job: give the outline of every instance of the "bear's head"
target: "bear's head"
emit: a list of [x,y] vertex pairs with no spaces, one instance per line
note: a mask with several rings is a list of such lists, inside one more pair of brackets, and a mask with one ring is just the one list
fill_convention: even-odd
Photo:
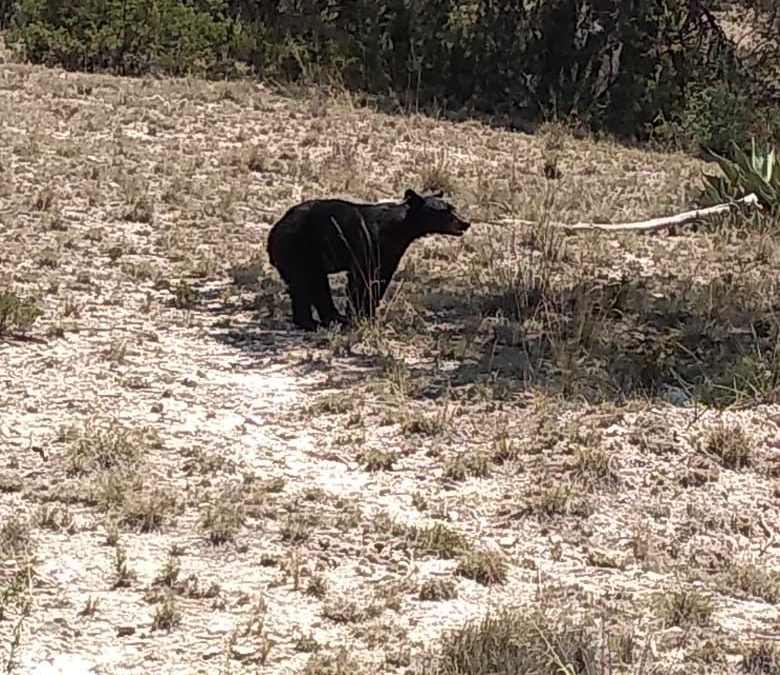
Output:
[[429,195],[420,195],[412,189],[406,189],[404,196],[404,202],[409,208],[407,219],[426,234],[441,234],[455,236],[461,236],[470,228],[470,223],[457,214],[453,205],[444,199],[442,191],[436,191]]

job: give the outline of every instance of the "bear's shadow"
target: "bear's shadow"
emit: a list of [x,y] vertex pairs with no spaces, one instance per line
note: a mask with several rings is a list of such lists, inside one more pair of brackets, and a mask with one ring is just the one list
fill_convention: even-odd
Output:
[[[780,329],[780,302],[766,314],[735,298],[732,305],[725,301],[718,316],[703,299],[711,289],[693,292],[683,279],[662,293],[645,280],[630,279],[608,282],[587,278],[557,292],[558,304],[529,292],[521,308],[512,294],[459,288],[419,293],[419,315],[430,342],[438,346],[436,356],[417,365],[402,364],[408,385],[408,395],[416,398],[471,397],[476,389],[490,389],[493,396],[510,396],[529,386],[569,398],[619,402],[638,396],[683,402],[730,403],[744,393],[767,391],[780,386],[780,375],[770,362]],[[208,303],[204,307],[220,317],[211,328],[212,338],[251,355],[250,363],[276,363],[293,350],[328,351],[329,357],[298,360],[299,372],[326,371],[331,386],[347,388],[387,369],[387,357],[369,356],[354,347],[354,338],[340,328],[306,334],[293,327],[283,284],[267,281],[259,301],[243,298],[240,304]],[[386,318],[398,337],[413,330],[403,312],[394,312],[391,287]],[[342,284],[333,283],[336,303],[344,302]],[[575,325],[590,315],[594,320],[584,327]],[[443,284],[431,283],[430,288],[443,289]],[[537,318],[543,310],[546,323]]]

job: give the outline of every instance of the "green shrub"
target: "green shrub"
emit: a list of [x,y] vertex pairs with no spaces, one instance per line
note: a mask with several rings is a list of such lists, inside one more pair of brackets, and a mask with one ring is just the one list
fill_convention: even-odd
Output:
[[228,61],[232,22],[224,16],[225,6],[221,0],[199,0],[193,4],[178,0],[92,0],[61,2],[54,0],[18,0],[6,42],[32,62],[61,66],[67,69],[102,70],[107,69],[126,74],[140,74],[159,71],[174,75],[193,74],[214,75],[224,72]]
[[263,78],[299,81],[337,79],[349,88],[395,96],[406,107],[460,108],[500,115],[513,123],[576,115],[586,125],[624,137],[646,139],[658,134],[664,140],[723,151],[728,141],[744,142],[755,126],[756,97],[765,99],[763,109],[772,110],[772,96],[760,89],[777,78],[764,67],[741,67],[734,44],[724,35],[708,4],[686,0],[533,0],[509,3],[465,0],[353,0],[349,2],[311,0],[16,0],[6,41],[30,61],[88,70],[106,69],[129,74],[159,71],[177,75],[191,73],[212,76],[235,75],[249,71]]
[[769,147],[764,151],[757,149],[755,139],[751,139],[751,150],[749,155],[741,150],[736,143],[733,148],[733,160],[713,153],[723,175],[713,175],[705,174],[704,196],[710,201],[721,202],[740,198],[752,193],[756,194],[763,206],[773,215],[780,215],[780,165],[777,161],[776,149]]

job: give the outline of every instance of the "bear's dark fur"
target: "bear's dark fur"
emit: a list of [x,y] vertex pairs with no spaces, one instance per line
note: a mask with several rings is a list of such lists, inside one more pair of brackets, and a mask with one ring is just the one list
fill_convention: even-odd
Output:
[[[373,316],[406,250],[414,240],[429,234],[462,236],[471,224],[459,216],[452,205],[444,200],[441,192],[423,196],[410,189],[405,192],[404,201],[360,204],[338,199],[322,199],[305,201],[289,209],[270,230],[267,248],[270,261],[286,282],[292,301],[294,323],[302,329],[314,330],[321,324],[344,323],[348,318],[338,312],[332,298],[328,274],[344,271],[348,272],[348,295],[352,311],[359,316]],[[311,310],[312,304],[317,310],[320,322],[314,321]]]

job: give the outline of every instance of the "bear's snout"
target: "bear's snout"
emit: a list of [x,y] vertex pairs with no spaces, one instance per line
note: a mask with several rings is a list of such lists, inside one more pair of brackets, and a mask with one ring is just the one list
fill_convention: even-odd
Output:
[[462,236],[470,227],[471,223],[463,218],[457,215],[453,215],[451,223],[451,228],[454,235],[458,236]]

